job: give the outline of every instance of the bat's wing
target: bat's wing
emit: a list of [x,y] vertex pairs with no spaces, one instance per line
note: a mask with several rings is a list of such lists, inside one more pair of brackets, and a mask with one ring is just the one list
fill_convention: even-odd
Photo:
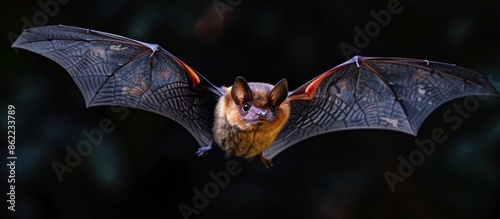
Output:
[[155,44],[150,44],[108,33],[68,26],[45,26],[25,30],[11,46],[28,50],[52,59],[68,71],[78,86],[84,97],[87,107],[102,105],[116,105],[136,108],[160,114],[174,120],[184,126],[197,140],[200,145],[211,145],[213,141],[212,129],[215,104],[222,93],[200,74],[164,49]]
[[401,58],[372,58],[356,56],[352,59],[320,75],[289,94],[289,98],[291,106],[291,114],[288,122],[277,137],[275,141],[263,154],[264,158],[271,159],[286,148],[302,140],[322,133],[352,129],[388,129],[416,135],[419,128],[427,116],[434,110],[442,104],[456,98],[472,95],[498,95],[498,93],[485,76],[455,65],[421,60]]

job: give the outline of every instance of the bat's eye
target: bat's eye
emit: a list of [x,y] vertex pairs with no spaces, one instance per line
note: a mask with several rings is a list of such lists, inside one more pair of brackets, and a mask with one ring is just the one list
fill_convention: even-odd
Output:
[[271,111],[274,112],[275,112],[275,106],[271,105],[270,108]]
[[251,106],[249,103],[244,103],[243,107],[242,108],[245,112],[249,110]]

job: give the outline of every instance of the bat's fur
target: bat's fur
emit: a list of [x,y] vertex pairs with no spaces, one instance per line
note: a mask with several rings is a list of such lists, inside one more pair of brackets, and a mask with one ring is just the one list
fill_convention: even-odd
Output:
[[[215,114],[215,118],[213,130],[216,143],[223,149],[237,156],[248,158],[260,155],[266,148],[270,146],[288,119],[290,112],[290,108],[288,99],[275,108],[274,112],[271,111],[271,107],[269,95],[274,86],[270,84],[258,83],[248,83],[252,92],[252,98],[249,102],[252,107],[246,112],[243,110],[241,105],[237,105],[231,97],[231,88],[223,87],[225,94],[219,101],[216,107]],[[258,112],[266,111],[266,115],[259,117]]]

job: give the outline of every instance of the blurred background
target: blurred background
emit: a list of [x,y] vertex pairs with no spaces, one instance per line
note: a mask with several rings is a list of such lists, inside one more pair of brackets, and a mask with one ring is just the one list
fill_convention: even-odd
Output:
[[[7,211],[7,146],[2,142],[0,182],[2,218],[183,218],[179,206],[192,206],[190,218],[499,218],[500,203],[500,97],[482,98],[467,118],[461,117],[459,127],[444,120],[442,116],[456,104],[464,104],[464,99],[457,99],[438,108],[424,123],[417,137],[391,131],[369,130],[343,131],[310,138],[283,152],[274,159],[274,169],[267,171],[259,161],[225,156],[219,149],[202,158],[195,157],[197,143],[182,126],[161,116],[133,109],[124,110],[107,107],[85,108],[84,101],[76,85],[65,71],[55,63],[39,55],[10,48],[13,39],[27,26],[62,24],[101,30],[160,45],[201,73],[217,85],[230,85],[236,76],[240,75],[251,81],[275,83],[284,76],[288,79],[290,88],[294,89],[319,74],[345,61],[346,57],[339,46],[342,42],[355,46],[355,26],[364,30],[367,23],[376,20],[370,13],[388,9],[388,2],[399,6],[401,13],[391,15],[391,20],[358,53],[364,56],[400,56],[454,63],[490,76],[500,90],[500,3],[496,1],[410,1],[406,0],[348,1],[310,1],[278,2],[187,0],[178,1],[56,0],[28,1],[1,1],[2,40],[0,82],[0,126],[2,139],[7,137],[7,106],[12,103],[16,108],[16,212]],[[437,129],[444,130],[447,138],[408,176],[395,183],[392,191],[385,176],[389,172],[398,175],[399,155],[406,159],[418,148],[414,141],[432,138],[432,132]],[[69,172],[64,173],[60,183],[52,166],[55,162],[66,165],[67,148],[75,149],[79,143],[88,139],[82,132],[98,129],[102,120],[111,122],[114,131],[103,134],[102,141]],[[227,186],[214,190],[204,203],[195,197],[194,189],[203,192],[206,185],[215,185],[210,173],[224,172],[229,161],[238,163],[241,172],[231,177]],[[221,18],[214,7],[227,9]]]

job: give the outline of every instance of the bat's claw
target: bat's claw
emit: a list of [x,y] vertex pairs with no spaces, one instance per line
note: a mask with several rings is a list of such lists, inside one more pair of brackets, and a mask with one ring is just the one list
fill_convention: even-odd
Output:
[[213,147],[211,146],[206,146],[198,148],[198,149],[196,153],[197,156],[199,157],[204,156],[210,153],[213,149]]
[[272,169],[273,165],[272,161],[263,157],[264,156],[260,155],[259,156],[260,161],[264,164],[265,168],[269,170]]

